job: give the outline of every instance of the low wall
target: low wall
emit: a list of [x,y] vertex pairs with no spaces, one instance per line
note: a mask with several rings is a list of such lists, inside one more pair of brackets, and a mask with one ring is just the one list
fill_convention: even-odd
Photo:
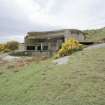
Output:
[[48,52],[31,52],[32,54],[32,56],[41,57],[50,57],[50,53]]
[[13,51],[15,52],[11,52],[10,55],[17,56],[35,56],[40,58],[41,57],[51,57],[51,56],[50,52],[45,51],[47,52],[41,52],[29,51]]

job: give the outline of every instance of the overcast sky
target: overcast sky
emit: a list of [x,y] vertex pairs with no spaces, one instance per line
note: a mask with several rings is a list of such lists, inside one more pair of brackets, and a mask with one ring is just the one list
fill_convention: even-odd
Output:
[[17,40],[22,42],[24,37],[28,31],[44,31],[57,29],[66,28],[88,29],[104,27],[105,25],[105,0],[0,0],[0,42],[4,42],[8,40]]

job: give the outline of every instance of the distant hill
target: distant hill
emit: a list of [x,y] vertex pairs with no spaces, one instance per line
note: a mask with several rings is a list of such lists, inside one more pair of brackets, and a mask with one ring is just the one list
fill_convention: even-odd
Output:
[[86,30],[84,31],[86,35],[86,40],[91,41],[97,41],[95,42],[100,41],[105,41],[105,27],[103,28],[91,30]]

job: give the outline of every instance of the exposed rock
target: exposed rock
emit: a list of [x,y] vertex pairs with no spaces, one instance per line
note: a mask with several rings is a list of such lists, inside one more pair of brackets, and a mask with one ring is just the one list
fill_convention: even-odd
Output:
[[65,57],[60,58],[53,61],[53,63],[58,65],[67,64],[69,60],[69,56],[65,56]]

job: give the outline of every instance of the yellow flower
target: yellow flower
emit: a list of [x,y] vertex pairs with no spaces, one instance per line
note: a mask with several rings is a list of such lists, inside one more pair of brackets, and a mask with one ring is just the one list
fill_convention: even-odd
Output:
[[59,50],[57,54],[60,56],[64,56],[70,54],[75,51],[80,49],[82,45],[76,40],[73,38],[72,39],[68,39],[65,43],[62,44],[62,48]]

